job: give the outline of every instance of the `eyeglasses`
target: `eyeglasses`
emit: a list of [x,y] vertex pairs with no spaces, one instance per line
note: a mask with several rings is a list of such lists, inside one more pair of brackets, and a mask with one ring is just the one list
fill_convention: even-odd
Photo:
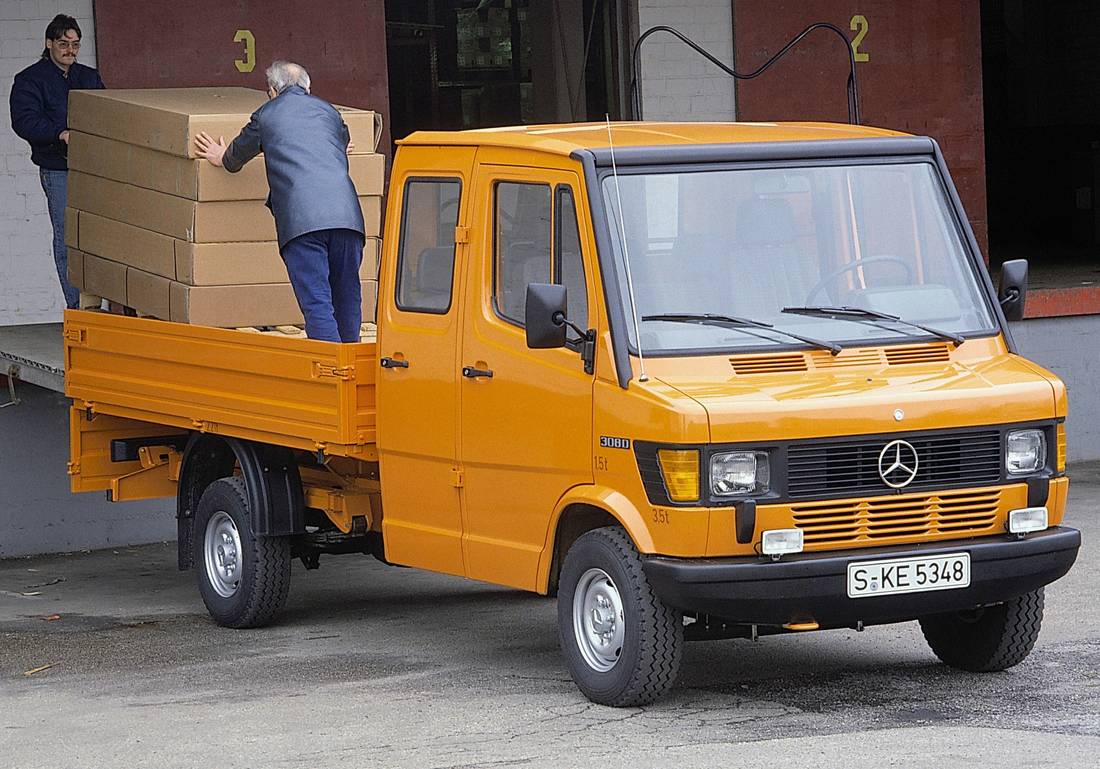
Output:
[[53,41],[54,47],[55,47],[63,51],[70,50],[74,52],[79,51],[81,44],[80,40],[74,41],[63,39],[57,39]]

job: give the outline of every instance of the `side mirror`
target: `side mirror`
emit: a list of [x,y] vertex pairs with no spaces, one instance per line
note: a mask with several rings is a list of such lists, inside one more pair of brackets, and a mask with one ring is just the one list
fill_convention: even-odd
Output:
[[534,349],[544,349],[564,347],[566,342],[566,326],[564,322],[567,305],[567,289],[562,285],[533,283],[527,285],[525,319],[527,347]]
[[1028,274],[1028,263],[1026,259],[1018,259],[1005,262],[1002,266],[998,291],[998,299],[1007,320],[1012,321],[1018,321],[1023,319],[1027,292]]

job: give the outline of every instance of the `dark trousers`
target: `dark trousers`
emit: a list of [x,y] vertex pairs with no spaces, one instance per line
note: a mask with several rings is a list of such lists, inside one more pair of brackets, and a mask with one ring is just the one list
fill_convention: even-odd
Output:
[[365,240],[360,233],[347,229],[329,229],[305,234],[291,240],[282,247],[281,253],[300,308],[304,316],[306,335],[312,339],[339,342],[359,342],[362,308],[359,272]]
[[48,211],[52,226],[53,234],[52,248],[57,272],[67,308],[75,308],[79,306],[79,290],[69,283],[67,272],[67,249],[65,244],[64,221],[64,211],[67,204],[67,171],[40,168],[40,181],[47,199]]

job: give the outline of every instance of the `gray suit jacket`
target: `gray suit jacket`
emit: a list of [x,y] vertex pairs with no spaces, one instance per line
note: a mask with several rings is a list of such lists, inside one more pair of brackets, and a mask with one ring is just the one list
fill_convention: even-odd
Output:
[[264,153],[270,193],[267,204],[274,214],[279,247],[301,235],[326,229],[351,229],[364,235],[364,222],[354,186],[349,176],[346,149],[349,139],[348,129],[338,112],[327,102],[309,94],[299,86],[292,86],[256,110],[250,121],[228,147],[223,158],[223,167],[233,174],[260,152]]

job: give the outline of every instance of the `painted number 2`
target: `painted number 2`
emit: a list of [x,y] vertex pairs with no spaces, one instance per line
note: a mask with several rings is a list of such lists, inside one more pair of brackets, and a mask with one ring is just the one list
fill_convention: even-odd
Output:
[[242,73],[248,73],[254,71],[256,64],[255,37],[251,31],[247,29],[238,29],[234,37],[234,43],[243,43],[244,49],[244,58],[236,59],[234,63],[238,71]]
[[860,52],[859,47],[867,34],[869,27],[866,17],[862,15],[854,15],[850,21],[850,31],[858,32],[851,43],[855,62],[869,62],[869,53],[865,52]]

